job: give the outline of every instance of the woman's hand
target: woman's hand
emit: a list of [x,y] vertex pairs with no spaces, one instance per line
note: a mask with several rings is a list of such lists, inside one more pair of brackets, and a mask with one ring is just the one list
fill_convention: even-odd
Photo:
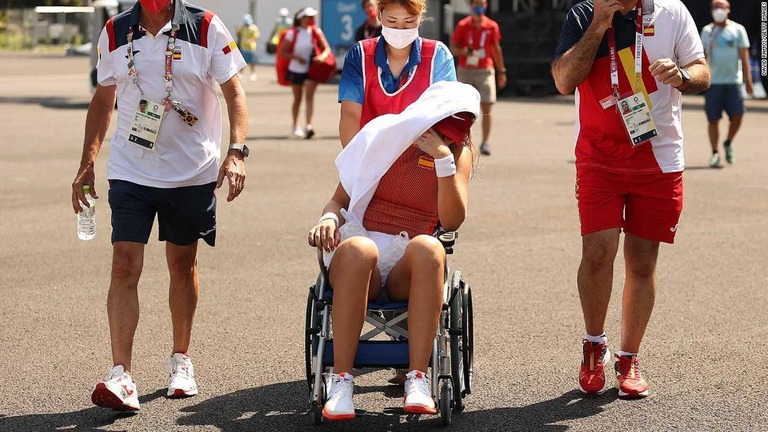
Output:
[[320,63],[324,62],[327,58],[329,54],[323,53],[324,54],[317,55],[314,59],[314,61]]
[[430,128],[430,129],[420,136],[413,144],[435,159],[441,159],[452,154],[451,150],[446,144],[444,140],[440,135]]
[[299,56],[293,56],[292,58],[298,62],[303,65],[308,63],[307,59],[304,58]]
[[309,231],[308,238],[308,244],[313,247],[317,247],[328,253],[334,251],[339,244],[341,239],[340,233],[338,229],[336,221],[332,219],[323,219],[313,229]]

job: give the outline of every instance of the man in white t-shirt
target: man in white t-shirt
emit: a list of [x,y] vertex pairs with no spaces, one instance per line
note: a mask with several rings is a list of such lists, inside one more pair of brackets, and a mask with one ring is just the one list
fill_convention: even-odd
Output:
[[[244,92],[236,75],[245,63],[226,27],[213,13],[188,4],[182,0],[140,0],[133,8],[109,20],[99,38],[98,86],[89,107],[81,164],[72,186],[72,204],[76,214],[88,204],[82,186],[90,185],[91,195],[96,198],[94,164],[110,124],[116,95],[118,110],[117,130],[111,140],[107,170],[112,221],[113,262],[107,306],[112,347],[113,366],[105,380],[97,384],[92,394],[92,403],[124,412],[139,410],[138,392],[130,374],[133,340],[139,317],[137,287],[143,264],[143,252],[156,216],[159,224],[159,239],[166,242],[166,255],[170,276],[169,300],[173,327],[173,349],[168,362],[168,397],[194,396],[198,391],[189,354],[191,330],[199,292],[197,261],[197,245],[200,238],[213,247],[216,233],[216,189],[228,180],[228,201],[235,199],[243,190],[245,183],[244,159],[249,153],[246,145],[247,110]],[[219,169],[222,120],[216,84],[221,87],[227,105],[230,124],[230,143],[226,158]]]

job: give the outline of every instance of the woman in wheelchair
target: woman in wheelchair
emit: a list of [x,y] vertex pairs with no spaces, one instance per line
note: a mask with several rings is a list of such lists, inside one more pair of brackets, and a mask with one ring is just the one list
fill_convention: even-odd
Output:
[[[478,110],[471,109],[449,115],[422,134],[398,156],[394,155],[393,162],[378,181],[359,222],[351,214],[355,205],[344,185],[344,171],[337,158],[341,180],[333,196],[324,209],[319,222],[308,234],[308,244],[322,249],[333,293],[332,319],[334,348],[334,368],[327,400],[321,413],[327,420],[347,420],[355,417],[352,395],[354,386],[353,366],[368,302],[408,302],[408,348],[410,365],[405,384],[404,408],[407,413],[434,414],[436,410],[427,374],[443,302],[445,251],[440,241],[433,236],[438,221],[445,230],[453,231],[459,228],[466,216],[468,183],[473,166],[473,151],[469,131]],[[426,101],[424,111],[432,109],[439,94],[456,94],[457,87],[466,85],[453,82],[440,84],[433,88],[433,99]],[[461,87],[457,89],[465,106],[479,106],[479,97]],[[372,133],[371,140],[384,147],[391,146],[385,133]],[[375,119],[358,134],[364,136],[366,130],[377,127],[377,121],[386,119]],[[357,135],[345,151],[353,151]]]

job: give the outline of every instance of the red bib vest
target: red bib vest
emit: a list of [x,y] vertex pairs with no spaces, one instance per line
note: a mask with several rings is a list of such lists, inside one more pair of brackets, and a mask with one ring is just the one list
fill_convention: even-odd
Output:
[[[410,147],[400,156],[381,179],[364,216],[363,225],[367,230],[392,234],[398,234],[403,231],[407,232],[411,238],[422,234],[431,235],[438,222],[437,181],[433,159],[418,148]],[[431,84],[433,72],[432,65],[437,42],[421,38],[421,62],[410,77],[404,76],[399,89],[393,94],[387,93],[380,82],[379,69],[374,60],[377,45],[382,38],[362,40],[365,81],[365,97],[362,109],[361,128],[372,119],[385,114],[398,114],[418,99]]]

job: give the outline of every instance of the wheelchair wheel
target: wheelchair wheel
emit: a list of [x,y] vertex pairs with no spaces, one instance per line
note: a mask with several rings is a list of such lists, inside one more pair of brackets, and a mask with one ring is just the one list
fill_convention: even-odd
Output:
[[311,288],[308,296],[307,303],[305,327],[305,362],[307,383],[311,392],[314,381],[314,374],[312,358],[316,355],[319,343],[319,338],[320,314],[317,309],[316,294],[319,290],[319,284],[322,283],[321,278],[318,276],[317,284]]
[[463,283],[462,300],[462,334],[463,348],[462,352],[463,358],[463,372],[465,396],[472,393],[473,379],[473,362],[474,340],[473,332],[474,328],[473,321],[473,309],[471,287],[467,284]]
[[449,323],[450,341],[451,373],[453,388],[454,408],[458,413],[464,410],[463,398],[466,394],[465,387],[466,389],[464,373],[465,372],[463,351],[466,344],[464,339],[463,322],[463,287],[464,283],[460,272],[456,270],[453,274],[451,281],[451,302],[449,306]]
[[452,380],[446,379],[441,380],[439,399],[439,405],[442,422],[444,426],[448,426],[451,424],[452,416],[452,407],[453,391],[451,381]]

